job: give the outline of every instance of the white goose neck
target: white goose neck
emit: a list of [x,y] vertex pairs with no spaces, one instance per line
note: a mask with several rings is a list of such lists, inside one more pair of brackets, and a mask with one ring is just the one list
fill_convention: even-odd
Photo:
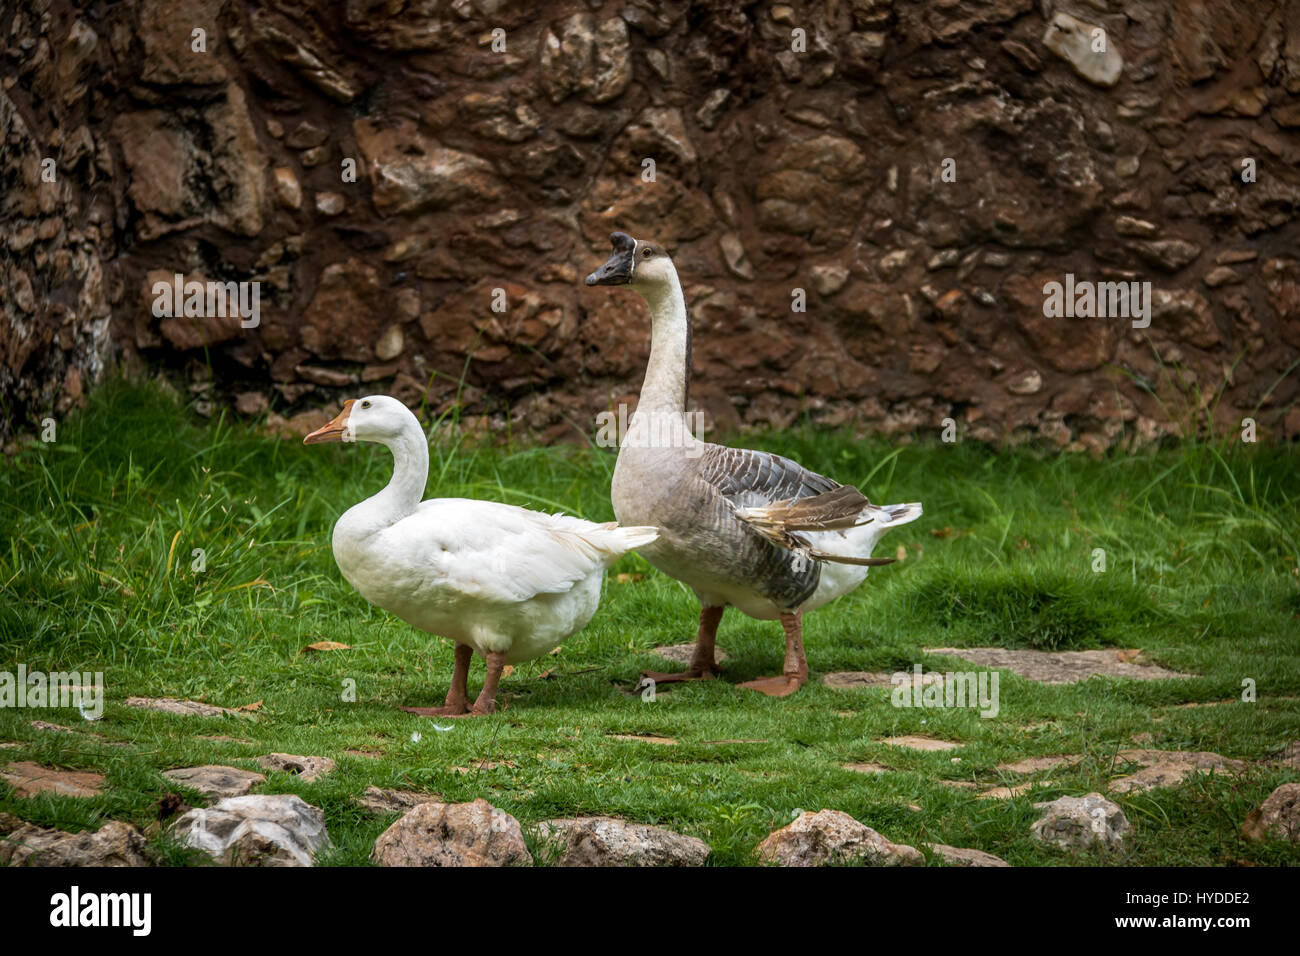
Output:
[[394,464],[392,477],[385,488],[366,502],[369,511],[386,526],[414,512],[423,499],[428,473],[429,452],[427,440],[417,420],[412,416],[408,425],[395,437],[381,441],[391,452]]
[[652,285],[639,290],[649,307],[652,321],[651,352],[637,410],[678,413],[685,413],[689,382],[691,354],[691,328],[680,283],[673,269],[670,282]]

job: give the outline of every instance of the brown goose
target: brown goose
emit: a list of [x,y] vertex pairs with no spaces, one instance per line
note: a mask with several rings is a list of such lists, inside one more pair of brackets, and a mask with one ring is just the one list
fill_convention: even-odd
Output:
[[701,442],[690,433],[685,412],[689,382],[691,330],[681,286],[673,264],[660,246],[616,232],[611,235],[613,255],[586,279],[586,285],[629,285],[648,302],[652,324],[652,348],[640,399],[620,449],[610,494],[620,524],[657,526],[659,538],[639,551],[654,567],[690,586],[702,605],[693,662],[685,672],[645,674],[656,682],[708,679],[721,672],[714,658],[715,631],[728,605],[756,619],[779,619],[786,634],[784,673],[740,685],[773,696],[787,696],[805,683],[809,672],[802,643],[802,614],[853,590],[866,578],[870,566],[892,562],[869,555],[884,532],[921,516],[920,503],[874,506],[856,489],[810,471],[784,456]]

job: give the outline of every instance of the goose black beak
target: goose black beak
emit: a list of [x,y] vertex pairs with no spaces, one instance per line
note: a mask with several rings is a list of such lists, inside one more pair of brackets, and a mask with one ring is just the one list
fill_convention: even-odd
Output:
[[585,284],[590,287],[600,285],[608,286],[625,285],[632,281],[635,262],[636,242],[625,233],[615,232],[609,237],[614,250],[609,259],[600,267],[586,277]]

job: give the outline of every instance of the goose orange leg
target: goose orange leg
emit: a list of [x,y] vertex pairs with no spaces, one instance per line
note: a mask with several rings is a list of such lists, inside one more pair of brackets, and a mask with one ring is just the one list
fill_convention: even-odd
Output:
[[479,716],[492,714],[496,708],[495,698],[497,693],[499,682],[506,664],[506,652],[489,652],[486,656],[487,671],[482,689],[472,708],[467,713],[457,716]]
[[725,606],[704,606],[701,610],[696,642],[691,664],[687,670],[678,672],[643,672],[642,676],[658,684],[697,680],[711,679],[723,672],[715,660],[716,631],[725,609]]
[[457,644],[455,649],[454,668],[450,687],[443,707],[400,707],[402,711],[424,716],[436,716],[451,717],[463,715],[468,712],[467,699],[467,682],[469,667],[474,652],[468,645]]
[[740,684],[740,687],[758,691],[769,696],[784,697],[794,693],[806,682],[809,674],[802,639],[801,612],[782,614],[780,618],[786,636],[786,650],[783,673],[781,676],[759,678]]

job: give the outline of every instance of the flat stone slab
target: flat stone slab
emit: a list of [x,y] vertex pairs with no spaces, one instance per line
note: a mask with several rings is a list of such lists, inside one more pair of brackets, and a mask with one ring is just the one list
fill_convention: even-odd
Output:
[[[827,687],[833,689],[852,689],[891,688],[896,686],[893,673],[881,672],[848,671],[827,673],[822,676],[821,681]],[[906,672],[913,689],[922,688],[937,683],[942,684],[944,674],[937,672],[927,672],[917,677],[913,671]]]
[[1240,773],[1249,765],[1244,761],[1228,758],[1209,752],[1190,752],[1143,749],[1120,752],[1118,760],[1141,764],[1143,768],[1135,773],[1112,780],[1107,787],[1113,793],[1142,792],[1157,788],[1176,786],[1186,777],[1195,772],[1212,773]]
[[834,689],[853,689],[891,687],[890,674],[881,672],[846,671],[848,672],[832,672],[824,674],[821,679],[824,686]]
[[42,792],[73,797],[91,797],[102,793],[104,778],[102,774],[92,772],[63,770],[45,767],[31,761],[21,761],[8,764],[0,772],[0,778],[12,786],[19,797],[31,797]]
[[147,855],[145,838],[132,826],[118,821],[109,821],[95,831],[87,830],[75,833],[34,825],[7,814],[0,813],[0,865],[13,866],[70,867],[145,867],[153,864]]
[[645,735],[633,734],[623,734],[611,733],[606,735],[611,738],[621,740],[654,744],[668,746],[677,745],[678,741],[674,738],[658,735],[649,734]]
[[179,768],[162,772],[163,776],[180,785],[193,790],[206,797],[217,799],[245,795],[267,778],[262,774],[235,767],[220,765],[203,765],[186,768]]
[[881,743],[891,746],[923,751],[945,751],[960,748],[963,744],[923,736],[911,735],[906,735],[882,739]]
[[997,769],[1004,772],[1020,774],[1035,773],[1065,765],[1071,765],[1078,762],[1081,758],[1077,755],[1057,755],[1053,756],[1031,757],[1011,763],[1005,763],[998,765]]
[[1040,783],[1026,782],[1010,786],[995,787],[977,794],[977,799],[1012,799],[1022,795],[1036,786],[1050,786],[1052,781],[1044,781]]
[[353,798],[354,802],[370,812],[377,813],[404,812],[424,803],[444,803],[442,795],[397,789],[380,788],[372,785],[367,787],[363,794]]
[[154,698],[131,696],[124,701],[125,706],[187,716],[215,717],[225,715],[236,715],[240,713],[236,710],[196,701],[183,700],[169,697]]
[[872,774],[876,774],[888,772],[891,768],[876,763],[868,762],[855,762],[841,765],[843,769],[849,770],[854,772]]
[[304,756],[280,753],[272,753],[258,758],[258,763],[265,769],[282,771],[297,776],[305,782],[314,782],[337,768],[336,762],[329,758],[317,756]]
[[[684,667],[689,667],[695,647],[695,642],[658,646],[652,652],[665,659],[680,664]],[[721,663],[729,659],[730,655],[723,649],[715,645],[715,662]]]
[[950,865],[968,867],[1009,867],[1010,865],[999,857],[981,850],[969,848],[960,848],[942,844],[930,844],[929,847],[933,852]]
[[557,819],[543,822],[538,828],[540,837],[558,841],[563,848],[555,865],[565,867],[616,866],[644,866],[693,867],[702,865],[712,849],[704,841],[662,828],[604,816]]
[[982,667],[1009,670],[1023,678],[1046,684],[1068,684],[1099,676],[1141,680],[1182,679],[1194,676],[1166,669],[1153,663],[1140,663],[1120,656],[1131,653],[1112,649],[1073,651],[1010,650],[998,647],[977,648],[926,648],[928,654],[953,656]]
[[129,746],[127,742],[111,741],[103,735],[41,720],[32,720],[31,725],[34,729],[43,731],[72,734],[87,739],[96,741],[106,746],[121,747]]

